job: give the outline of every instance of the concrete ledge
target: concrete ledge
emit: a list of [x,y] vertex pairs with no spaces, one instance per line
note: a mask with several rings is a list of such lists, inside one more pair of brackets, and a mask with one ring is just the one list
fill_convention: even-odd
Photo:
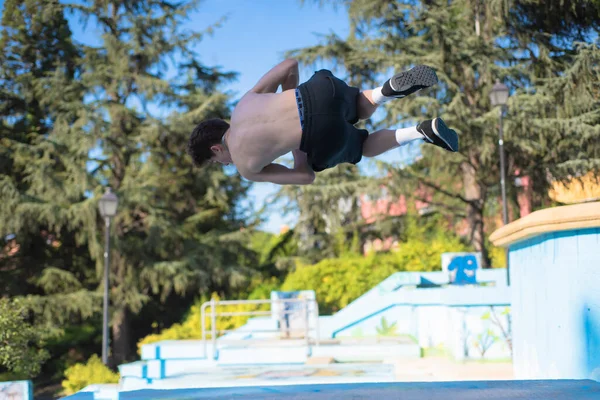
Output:
[[531,214],[498,229],[491,234],[490,239],[495,246],[501,246],[505,247],[543,233],[580,229],[589,228],[600,227],[600,202],[588,203],[550,208],[536,211]]
[[515,399],[592,400],[600,398],[600,383],[588,380],[533,380],[529,381],[497,381],[451,382],[368,383],[285,385],[277,386],[244,386],[239,383],[235,386],[218,388],[155,390],[149,389],[118,393],[120,400],[132,399],[213,399],[238,398],[264,400],[275,399],[298,400],[302,399],[313,400],[321,400],[355,398],[366,399],[439,400],[492,399],[496,400]]

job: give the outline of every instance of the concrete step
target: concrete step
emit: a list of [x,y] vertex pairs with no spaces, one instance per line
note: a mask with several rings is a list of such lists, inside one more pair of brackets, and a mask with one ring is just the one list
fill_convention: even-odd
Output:
[[147,360],[147,375],[143,377],[155,380],[173,376],[184,375],[201,372],[214,367],[217,366],[217,362],[211,359],[208,360],[204,359],[171,359],[167,360]]
[[120,376],[136,377],[143,378],[147,376],[147,361],[143,360],[126,364],[122,364],[118,366]]
[[203,340],[168,340],[142,345],[141,356],[142,360],[163,359],[201,359],[205,358],[205,351],[209,358],[212,354],[212,341],[207,341],[205,346]]
[[383,343],[381,344],[364,344],[329,346],[329,345],[313,347],[311,357],[331,357],[337,362],[380,362],[387,359],[394,358],[421,358],[421,349],[416,343]]
[[[218,349],[216,361],[212,359],[212,354],[207,358],[186,358],[148,359],[118,366],[122,378],[139,378],[143,381],[128,380],[133,383],[144,383],[144,379],[158,380],[181,375],[200,373],[210,368],[231,366],[244,367],[250,366],[257,367],[276,365],[283,366],[306,364],[311,359],[330,359],[337,363],[344,363],[367,362],[376,363],[391,359],[414,358],[420,358],[420,347],[413,343],[382,343],[342,345],[337,344],[308,347],[287,341],[284,345],[278,345],[254,347],[250,346],[238,347],[231,346]],[[159,352],[170,356],[182,353],[178,343],[168,343]],[[189,354],[198,354],[192,348]]]
[[279,364],[304,364],[310,355],[310,349],[305,346],[275,346],[269,347],[226,347],[218,350],[218,365],[240,365]]
[[119,383],[119,392],[152,388],[152,384],[153,380],[144,378],[135,377],[121,376]]

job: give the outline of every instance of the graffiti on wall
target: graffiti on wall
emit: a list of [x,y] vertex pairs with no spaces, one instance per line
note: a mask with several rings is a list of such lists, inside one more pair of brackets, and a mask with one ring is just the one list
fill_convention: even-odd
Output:
[[31,381],[10,381],[8,382],[0,382],[0,400],[29,400],[33,398],[30,388],[31,388]]
[[462,253],[446,253],[442,254],[442,269],[449,274],[449,282],[452,284],[462,285],[469,284],[477,284],[476,272],[479,269],[481,253]]

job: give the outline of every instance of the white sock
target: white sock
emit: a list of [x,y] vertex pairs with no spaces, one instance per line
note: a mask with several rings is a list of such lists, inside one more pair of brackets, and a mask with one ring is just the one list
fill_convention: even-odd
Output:
[[401,146],[418,139],[422,140],[426,137],[417,130],[417,126],[412,127],[404,128],[400,128],[395,131],[395,136],[398,143]]
[[383,95],[381,91],[383,87],[379,87],[372,90],[372,98],[375,104],[379,105],[383,104],[388,101],[395,99],[394,97],[387,97]]

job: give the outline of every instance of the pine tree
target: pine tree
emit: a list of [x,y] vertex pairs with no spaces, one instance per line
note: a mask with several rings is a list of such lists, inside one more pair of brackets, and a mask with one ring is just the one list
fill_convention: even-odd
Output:
[[522,63],[525,69],[535,71],[529,78],[529,85],[517,91],[511,99],[507,121],[508,131],[521,137],[520,146],[512,148],[510,155],[513,163],[521,169],[522,174],[532,177],[536,194],[543,193],[543,199],[536,199],[538,204],[547,203],[549,186],[556,180],[563,181],[583,176],[590,172],[597,176],[600,170],[598,149],[600,122],[598,118],[598,105],[600,101],[599,79],[599,41],[589,41],[596,36],[600,26],[600,3],[587,1],[552,1],[516,2],[510,11],[507,23],[517,47],[526,51],[527,58]]
[[83,197],[86,186],[85,162],[88,155],[72,145],[71,134],[81,128],[81,119],[83,91],[77,79],[79,71],[77,64],[79,54],[71,39],[71,33],[64,15],[64,7],[57,1],[29,1],[9,0],[4,3],[0,48],[0,189],[2,200],[0,204],[0,282],[3,295],[25,297],[27,305],[36,312],[35,322],[48,330],[63,327],[65,323],[92,315],[101,306],[95,295],[95,276],[89,269],[90,258],[84,243],[77,231],[82,220],[90,216]]
[[[510,9],[515,5],[528,10],[531,17],[528,21],[535,27],[548,27],[543,23],[545,12],[536,12],[530,2],[482,1],[478,0],[424,1],[347,0],[338,2],[347,8],[351,26],[349,38],[342,39],[332,34],[326,37],[323,44],[304,49],[295,53],[307,64],[321,59],[332,60],[341,66],[364,88],[380,85],[390,72],[408,69],[412,65],[425,64],[436,68],[440,84],[415,96],[386,104],[387,115],[381,126],[395,126],[398,122],[413,123],[439,115],[459,133],[461,150],[456,154],[441,153],[439,149],[429,146],[422,146],[423,159],[408,168],[391,170],[390,189],[408,194],[426,193],[425,200],[456,217],[465,216],[469,227],[468,238],[476,250],[482,252],[484,267],[488,265],[485,222],[486,210],[497,202],[499,171],[497,151],[498,113],[490,107],[489,94],[495,79],[500,79],[515,87],[535,85],[537,78],[559,75],[564,69],[568,54],[569,39],[561,48],[562,52],[554,53],[566,32],[577,33],[594,22],[587,18],[578,18],[577,9],[569,6],[579,2],[553,2],[554,9],[562,5],[570,18],[554,30],[531,35],[526,42],[522,21]],[[531,140],[523,137],[508,124],[505,135],[507,154],[518,154],[519,149],[531,145]],[[509,159],[508,183],[512,181],[522,159],[511,155]],[[569,158],[581,158],[583,153],[568,149]],[[538,57],[532,60],[531,51],[527,46],[537,47]],[[548,136],[550,132],[542,132],[539,136]]]
[[549,186],[555,181],[567,181],[585,176],[591,172],[593,176],[600,177],[600,52],[599,43],[582,43],[577,46],[577,52],[572,58],[566,70],[557,76],[539,80],[536,86],[514,97],[512,105],[517,111],[509,122],[509,130],[517,132],[525,139],[513,158],[518,158],[525,174],[534,176],[540,190],[548,194]]
[[[131,317],[151,302],[165,301],[171,294],[181,295],[203,289],[228,288],[243,282],[249,271],[236,268],[241,247],[233,232],[244,226],[235,204],[246,191],[246,184],[216,168],[194,169],[185,152],[185,142],[195,124],[208,117],[227,117],[228,98],[218,91],[218,84],[233,76],[202,65],[190,49],[204,34],[182,31],[181,25],[198,2],[177,3],[155,0],[135,2],[102,0],[70,5],[87,21],[94,22],[103,33],[100,47],[85,46],[83,79],[94,100],[88,104],[91,128],[81,133],[84,138],[95,143],[102,154],[90,176],[96,184],[95,197],[101,195],[101,186],[110,185],[120,198],[118,215],[114,219],[110,282],[113,364],[120,364],[133,354]],[[91,252],[100,273],[103,267],[101,225],[99,220],[87,228]],[[164,112],[151,112],[159,106]]]

